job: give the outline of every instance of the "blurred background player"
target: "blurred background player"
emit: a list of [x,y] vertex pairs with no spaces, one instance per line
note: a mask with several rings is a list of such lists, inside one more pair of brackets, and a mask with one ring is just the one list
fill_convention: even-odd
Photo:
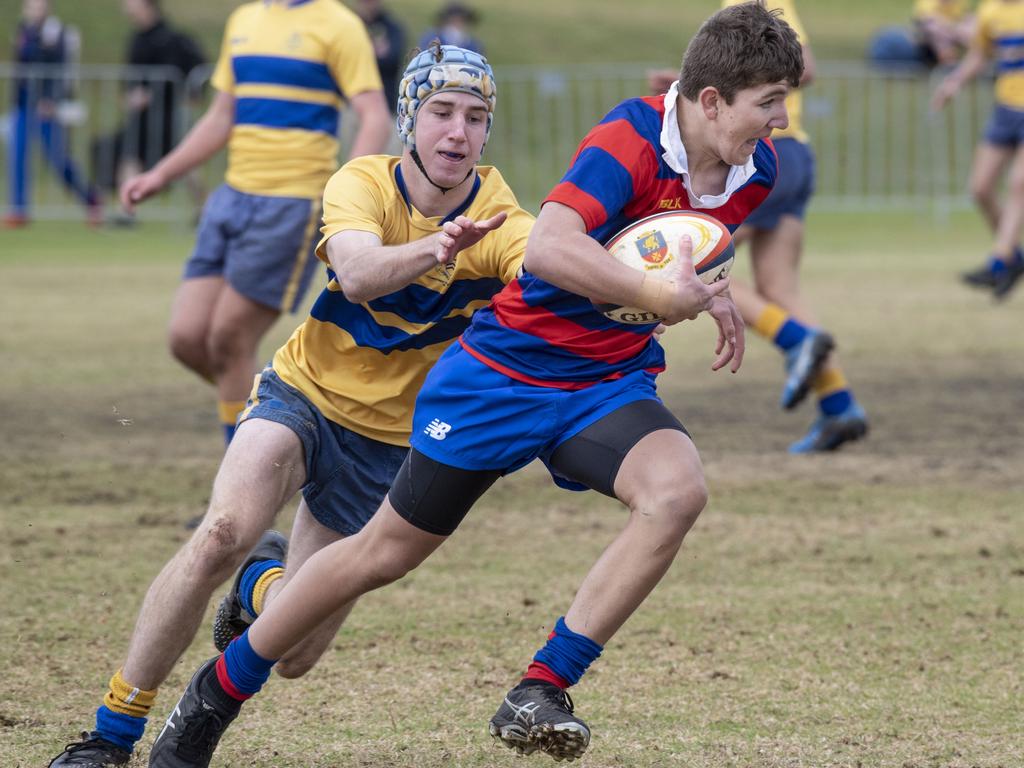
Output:
[[[779,161],[779,179],[766,201],[752,212],[733,237],[737,245],[749,242],[754,289],[733,278],[732,294],[746,324],[778,347],[785,357],[786,377],[779,405],[792,410],[813,390],[820,414],[805,436],[791,445],[790,452],[803,453],[834,450],[865,435],[869,427],[865,412],[856,400],[835,355],[833,337],[820,328],[799,291],[799,269],[804,243],[804,215],[815,185],[815,157],[801,124],[802,95],[796,88],[787,97],[788,127],[774,130],[771,136]],[[814,78],[815,61],[803,27],[791,0],[769,0],[766,7],[780,13],[801,40],[804,68],[800,84],[805,85]],[[663,69],[649,74],[650,83],[655,93],[667,90],[677,73]],[[724,0],[723,7],[735,5],[743,0]]]
[[[720,11],[703,25],[688,46],[679,80],[665,96],[630,99],[616,106],[583,140],[562,180],[546,198],[528,242],[522,273],[481,310],[429,373],[416,402],[409,452],[381,508],[359,533],[330,545],[305,562],[269,607],[217,658],[204,663],[192,679],[152,752],[162,757],[189,740],[181,725],[199,734],[204,722],[216,719],[203,743],[211,748],[246,700],[259,691],[277,661],[326,619],[361,595],[405,576],[447,540],[479,497],[500,477],[541,458],[559,485],[581,491],[590,488],[620,500],[630,511],[624,526],[590,569],[566,613],[489,723],[490,733],[523,755],[541,750],[557,760],[579,758],[589,746],[590,730],[574,713],[566,689],[577,681],[665,574],[708,497],[698,452],[682,425],[657,397],[655,379],[665,364],[664,351],[652,335],[659,324],[624,325],[604,316],[588,297],[651,311],[670,325],[709,312],[720,330],[712,370],[738,370],[743,356],[743,323],[727,292],[728,279],[706,286],[690,267],[671,280],[629,268],[612,258],[600,244],[625,226],[665,208],[665,201],[717,217],[732,231],[768,194],[776,178],[776,158],[767,139],[773,128],[786,126],[785,96],[802,72],[801,48],[791,28],[754,2]],[[686,256],[693,245],[686,238],[679,245]]]
[[[324,193],[324,234],[316,253],[335,272],[305,320],[264,370],[221,465],[203,526],[167,565],[148,590],[123,667],[113,676],[93,731],[65,749],[52,766],[124,765],[141,735],[157,690],[194,636],[213,590],[232,572],[259,537],[216,616],[215,639],[222,647],[271,603],[292,572],[323,547],[358,532],[378,508],[408,450],[414,400],[429,367],[468,324],[470,316],[518,273],[534,217],[522,210],[497,169],[477,165],[490,128],[497,95],[488,63],[474,52],[450,47],[430,49],[413,59],[406,71],[413,96],[404,100],[398,131],[406,146],[400,158],[380,155],[352,160],[331,178]],[[225,724],[212,712],[171,726],[186,743],[153,747],[150,765],[165,768],[205,765]],[[353,605],[349,602],[310,632],[282,660],[278,672],[288,678],[304,675],[324,653]],[[302,490],[287,557],[283,536],[266,530],[282,505]]]
[[207,200],[195,245],[173,303],[168,342],[173,355],[192,371],[215,384],[225,440],[229,442],[258,368],[258,343],[282,311],[296,311],[318,264],[314,254],[323,186],[337,166],[339,109],[344,97],[360,122],[349,156],[379,153],[387,143],[390,121],[370,41],[360,19],[336,0],[261,0],[241,6],[229,17],[212,82],[217,92],[210,106],[179,146],[147,173],[124,182],[120,197],[127,212],[228,145],[228,165],[225,181]]
[[451,2],[442,7],[436,15],[436,27],[427,31],[420,37],[419,48],[426,49],[435,38],[440,40],[443,45],[455,45],[482,54],[484,53],[484,46],[482,41],[476,37],[475,30],[479,20],[479,15],[474,8],[459,2]]
[[[969,285],[991,291],[996,299],[1006,298],[1024,272],[1024,255],[1020,247],[1021,230],[1024,225],[1024,81],[1024,0],[986,0],[978,7],[976,31],[964,60],[942,82],[933,96],[932,109],[942,109],[964,84],[984,71],[989,61],[994,62],[996,74],[994,106],[982,140],[976,150],[970,181],[972,195],[994,235],[988,262],[962,276]],[[1006,172],[1006,201],[1000,202],[999,181]]]
[[[191,36],[169,24],[163,14],[159,0],[122,0],[122,7],[134,30],[127,47],[126,63],[130,67],[168,67],[180,78],[185,90],[183,95],[170,80],[141,78],[135,73],[128,74],[123,98],[126,112],[125,123],[113,134],[95,139],[92,149],[94,176],[102,188],[114,192],[122,181],[149,169],[172,150],[178,137],[182,116],[180,107],[185,100],[196,106],[202,95],[202,83],[187,80],[193,69],[206,63],[206,57],[198,44]],[[195,169],[183,177],[198,213],[206,196],[203,185]],[[132,218],[115,215],[114,223],[129,224]]]
[[380,0],[358,0],[356,10],[366,26],[371,40],[382,81],[384,94],[390,111],[394,115],[397,109],[398,85],[404,63],[407,57],[405,29]]
[[96,225],[102,224],[102,208],[97,190],[87,180],[70,156],[68,133],[59,118],[59,106],[70,94],[68,76],[62,66],[74,63],[80,44],[77,32],[66,26],[52,13],[49,0],[23,0],[21,17],[16,30],[13,59],[18,64],[41,65],[47,69],[17,73],[13,93],[8,156],[9,210],[2,222],[8,229],[24,226],[30,222],[32,161],[31,146],[36,138],[40,142],[45,161],[62,180],[64,184],[86,208],[88,224]]
[[968,0],[915,0],[912,8],[910,26],[888,26],[875,33],[868,46],[868,57],[872,63],[885,68],[950,66],[956,63],[963,54],[973,34],[974,20]]

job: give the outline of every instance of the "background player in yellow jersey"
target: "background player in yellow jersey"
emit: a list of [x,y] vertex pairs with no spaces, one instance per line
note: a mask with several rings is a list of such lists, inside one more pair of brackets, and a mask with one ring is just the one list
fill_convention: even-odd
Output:
[[202,163],[228,144],[228,166],[224,184],[209,197],[199,227],[195,248],[174,301],[169,332],[170,350],[186,367],[216,384],[220,417],[228,442],[257,370],[258,343],[282,311],[296,310],[317,267],[313,249],[321,212],[319,201],[326,181],[337,168],[339,108],[345,100],[358,117],[359,125],[351,151],[351,158],[382,151],[388,139],[390,119],[372,47],[362,21],[337,0],[262,0],[239,7],[229,18],[212,82],[217,92],[209,108],[177,148],[145,174],[126,181],[121,190],[122,205],[128,210]]
[[[418,55],[407,67],[400,91],[398,131],[405,144],[402,157],[374,156],[351,160],[329,180],[324,197],[324,224],[316,255],[330,266],[330,279],[308,317],[260,375],[218,473],[203,524],[149,587],[122,669],[115,674],[96,718],[96,728],[55,758],[54,766],[124,765],[141,734],[158,688],[193,638],[212,593],[260,539],[241,569],[217,619],[222,628],[253,620],[287,580],[283,538],[267,530],[281,506],[300,489],[302,493],[287,557],[287,575],[324,546],[359,531],[379,506],[406,454],[415,398],[430,366],[469,323],[470,316],[518,273],[533,218],[521,209],[497,169],[476,166],[489,133],[496,97],[490,66],[483,57],[463,49],[439,46]],[[150,755],[151,767],[206,766],[225,723],[202,718],[182,722],[174,712]],[[284,677],[300,677],[316,663],[350,610],[346,604],[288,653],[279,670]]]
[[[995,103],[982,140],[977,147],[970,179],[971,194],[995,235],[988,263],[963,275],[968,284],[992,291],[996,299],[1002,299],[1011,291],[1024,272],[1024,256],[1020,248],[1021,231],[1024,226],[1024,71],[1024,0],[986,0],[978,8],[975,35],[967,54],[959,66],[943,80],[933,96],[933,108],[941,109],[963,85],[983,71],[990,60],[994,63],[996,72]],[[1007,174],[1005,203],[1000,203],[998,185],[1005,170]]]
[[[790,123],[786,129],[773,131],[772,138],[779,161],[778,181],[765,202],[755,209],[733,236],[736,243],[749,242],[754,289],[733,278],[731,294],[746,323],[785,354],[786,378],[779,404],[786,409],[795,408],[812,389],[816,396],[820,414],[806,435],[789,447],[792,453],[830,451],[867,434],[867,415],[856,400],[835,356],[833,336],[820,329],[799,288],[798,275],[804,240],[804,215],[815,185],[815,158],[801,124],[802,96],[795,88],[785,100]],[[804,68],[801,85],[807,84],[814,77],[815,61],[803,27],[791,0],[768,0],[764,5],[778,12],[797,34],[802,46]],[[667,89],[678,74],[672,70],[650,72],[649,83],[657,93]],[[744,0],[724,0],[723,7],[740,4]]]

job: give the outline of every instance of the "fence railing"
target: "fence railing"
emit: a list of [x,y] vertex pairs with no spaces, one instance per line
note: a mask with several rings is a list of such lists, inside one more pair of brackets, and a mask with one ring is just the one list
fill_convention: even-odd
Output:
[[[935,82],[925,71],[876,71],[861,63],[819,62],[817,79],[804,93],[804,121],[818,157],[817,209],[907,208],[939,213],[968,204],[965,189],[972,153],[992,100],[987,82],[968,89],[943,114],[930,114],[928,104]],[[204,107],[203,88],[212,70],[201,66],[184,79],[171,69],[84,65],[73,69],[0,63],[0,105],[11,105],[0,130],[7,149],[0,161],[6,181],[2,198],[5,210],[11,202],[18,96],[28,108],[60,90],[52,122],[64,152],[49,151],[51,160],[66,154],[90,180],[113,190],[118,179],[134,168],[150,166],[178,140]],[[646,92],[646,65],[582,65],[557,68],[535,67],[498,67],[499,98],[497,117],[483,161],[498,166],[524,205],[534,208],[559,179],[583,134],[619,100]],[[32,217],[40,219],[71,219],[81,215],[77,202],[42,151],[38,118],[29,128]],[[195,214],[189,195],[179,186],[145,205],[144,215],[151,219],[184,220]],[[223,156],[204,166],[200,174],[208,188],[219,182],[224,166]],[[352,139],[354,117],[342,118],[342,159]]]

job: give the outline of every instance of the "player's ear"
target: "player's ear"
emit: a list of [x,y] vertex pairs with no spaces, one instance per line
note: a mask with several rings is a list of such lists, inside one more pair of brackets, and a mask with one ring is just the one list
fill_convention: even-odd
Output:
[[723,102],[721,95],[715,87],[711,86],[707,86],[698,93],[698,102],[707,120],[714,120],[718,117],[719,107]]

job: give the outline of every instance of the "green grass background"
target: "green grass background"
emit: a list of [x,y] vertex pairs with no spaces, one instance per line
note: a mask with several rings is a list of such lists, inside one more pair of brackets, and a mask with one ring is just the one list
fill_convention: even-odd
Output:
[[[710,373],[712,330],[706,320],[672,329],[666,340],[670,363],[660,392],[691,430],[705,461],[713,498],[664,582],[610,645],[574,695],[595,736],[583,765],[637,768],[763,766],[767,768],[1017,768],[1024,764],[1020,738],[1024,617],[1024,425],[1024,337],[1015,332],[1024,294],[1000,306],[958,284],[954,272],[978,259],[987,239],[974,215],[946,220],[893,214],[811,215],[804,287],[838,338],[844,364],[873,421],[869,439],[833,456],[789,457],[783,450],[814,418],[810,406],[788,415],[776,407],[782,365],[774,349],[754,338],[740,374]],[[2,237],[0,375],[0,576],[6,597],[0,635],[5,667],[0,684],[0,766],[42,766],[90,720],[108,678],[119,663],[145,587],[186,535],[181,523],[204,508],[221,450],[211,391],[171,361],[163,345],[170,298],[193,233],[184,228],[149,226],[129,231],[39,226]],[[538,468],[528,468],[491,491],[448,545],[411,577],[364,599],[315,673],[298,683],[274,679],[227,735],[213,766],[409,768],[526,766],[490,741],[485,723],[572,595],[585,570],[620,528],[624,513],[607,498],[557,491]],[[161,721],[195,666],[213,652],[205,628],[170,678],[153,711]],[[267,357],[298,320],[281,320],[266,343]],[[141,743],[141,765],[155,728]]]

